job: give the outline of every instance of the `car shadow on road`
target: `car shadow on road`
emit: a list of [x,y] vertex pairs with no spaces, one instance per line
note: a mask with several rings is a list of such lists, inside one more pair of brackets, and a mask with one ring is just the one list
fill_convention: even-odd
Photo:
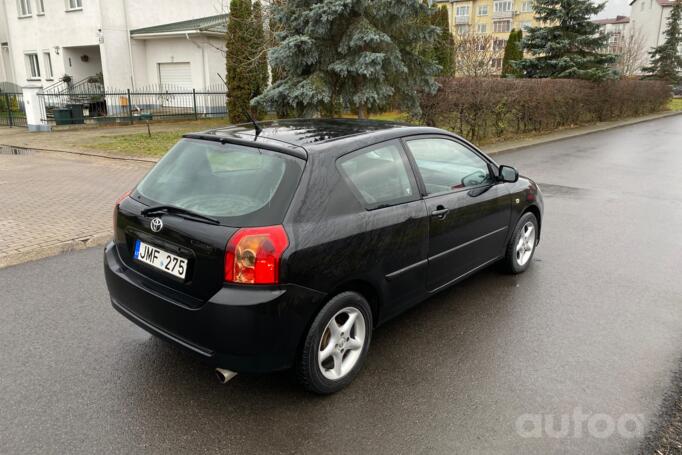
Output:
[[[224,426],[229,425],[230,433],[222,438],[253,437],[252,428],[268,423],[275,427],[284,428],[283,420],[296,415],[296,427],[314,428],[313,423],[324,424],[353,425],[358,406],[368,405],[365,412],[392,416],[405,414],[406,396],[415,402],[441,400],[444,389],[452,401],[466,396],[466,384],[477,379],[468,376],[467,365],[479,364],[480,344],[485,345],[490,334],[507,324],[510,313],[515,307],[503,298],[518,287],[520,281],[533,279],[531,270],[523,276],[505,276],[493,268],[481,272],[464,282],[425,301],[376,330],[365,368],[348,388],[332,396],[320,397],[307,393],[297,384],[293,373],[288,371],[261,375],[239,375],[225,385],[218,384],[211,368],[176,348],[154,337],[149,338],[121,356],[123,374],[119,376],[118,392],[136,404],[132,412],[138,414],[137,423],[146,431],[168,433],[186,431],[188,425],[205,435],[224,431]],[[290,440],[285,440],[286,435],[271,431],[263,434],[263,444],[286,447],[301,434]]]
[[[509,305],[504,298],[509,289],[517,287],[519,280],[524,280],[523,276],[509,276],[501,273],[494,267],[482,271],[461,283],[424,301],[375,330],[369,357],[374,368],[381,367],[385,362],[381,354],[402,356],[405,364],[424,357],[424,352],[431,352],[449,338],[445,332],[452,333],[455,328],[460,327],[460,334],[465,334],[470,330],[462,327],[462,317],[470,323],[472,318],[480,317],[490,321],[489,316],[494,315],[502,320]],[[211,368],[171,345],[154,337],[150,337],[144,348],[141,359],[130,358],[130,362],[134,364],[138,361],[144,364],[152,363],[162,365],[164,369],[172,368],[175,376],[180,375],[188,381],[192,375],[200,384],[204,375],[213,387],[216,383]],[[290,393],[298,388],[293,374],[289,372],[282,372],[273,374],[255,375],[238,375],[240,379],[231,381],[228,388],[218,386],[219,389],[234,389],[255,388],[260,390],[275,389],[277,393],[285,392]],[[532,268],[527,275],[527,279],[531,280]]]

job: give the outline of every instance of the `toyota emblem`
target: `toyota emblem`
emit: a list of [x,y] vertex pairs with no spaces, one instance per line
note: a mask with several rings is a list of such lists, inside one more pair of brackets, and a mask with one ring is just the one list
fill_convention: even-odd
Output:
[[157,232],[161,231],[163,227],[163,223],[161,219],[157,217],[157,218],[152,219],[150,225],[151,229],[153,232]]

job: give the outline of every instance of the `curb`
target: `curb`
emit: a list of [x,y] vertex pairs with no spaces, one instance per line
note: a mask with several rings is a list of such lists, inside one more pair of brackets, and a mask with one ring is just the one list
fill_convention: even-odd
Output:
[[[682,115],[682,111],[674,111],[649,116],[614,122],[588,127],[580,127],[553,135],[514,142],[502,143],[483,148],[484,152],[491,155],[505,152],[509,152],[523,148],[550,143],[632,125],[674,116]],[[111,237],[111,232],[106,232],[73,239],[46,246],[37,246],[21,252],[0,255],[0,269],[22,263],[70,252],[106,244]],[[84,152],[34,148],[18,146],[7,145],[5,146],[23,150],[33,150],[43,152],[51,152],[90,156],[108,159],[152,163],[158,161],[153,159],[109,156],[100,154]]]
[[75,251],[106,244],[112,237],[111,232],[93,234],[89,236],[76,238],[45,246],[37,246],[20,252],[0,255],[0,269],[16,265],[27,262],[54,256],[73,251]]
[[[487,146],[480,147],[485,153],[491,155],[506,152],[514,151],[522,148],[554,142],[609,130],[664,118],[682,115],[682,110],[678,111],[672,111],[624,120],[620,120],[598,124],[591,126],[581,126],[571,129],[562,130],[558,133],[548,133],[539,137],[531,138],[523,140],[501,142],[497,144],[491,144]],[[22,150],[32,150],[42,152],[60,153],[101,158],[106,159],[124,161],[130,161],[146,163],[156,163],[160,159],[125,156],[118,156],[103,154],[95,152],[39,148],[6,144],[0,144],[0,147],[10,147]]]
[[573,129],[564,130],[558,133],[550,133],[544,136],[537,137],[524,140],[503,142],[482,147],[480,148],[487,154],[492,155],[500,153],[509,152],[532,146],[546,144],[605,131],[670,117],[682,115],[682,110],[644,116],[611,122],[607,122],[590,126],[577,127]]
[[5,147],[28,151],[32,151],[54,153],[63,153],[67,154],[99,158],[123,161],[130,161],[155,164],[159,159],[125,156],[116,156],[97,153],[93,152],[53,149],[38,148],[34,147],[5,144],[0,144],[0,147]]

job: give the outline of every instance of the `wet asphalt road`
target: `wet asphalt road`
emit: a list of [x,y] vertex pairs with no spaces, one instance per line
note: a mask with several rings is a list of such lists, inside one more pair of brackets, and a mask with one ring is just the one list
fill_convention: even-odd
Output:
[[[682,351],[682,115],[496,156],[498,162],[512,164],[540,183],[545,194],[546,210],[542,241],[530,271],[520,276],[506,276],[489,269],[420,305],[377,331],[364,371],[349,389],[325,399],[303,393],[287,373],[259,376],[239,376],[224,387],[216,383],[211,370],[132,325],[109,307],[98,248],[0,270],[0,453],[300,453],[516,453],[634,453],[642,440],[631,435],[649,428]],[[608,423],[631,413],[643,420],[630,420],[628,432],[608,434]],[[564,437],[553,437],[536,425],[538,418],[562,428],[562,415],[569,423]],[[576,411],[585,415],[605,414],[591,431],[587,423],[571,420]],[[534,418],[518,431],[517,422]]]

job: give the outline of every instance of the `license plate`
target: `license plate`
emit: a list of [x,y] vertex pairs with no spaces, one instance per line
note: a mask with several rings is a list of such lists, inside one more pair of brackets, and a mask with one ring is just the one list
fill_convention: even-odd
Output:
[[137,240],[135,246],[134,257],[135,259],[152,266],[179,278],[185,278],[187,266],[187,260],[140,241],[141,240]]

